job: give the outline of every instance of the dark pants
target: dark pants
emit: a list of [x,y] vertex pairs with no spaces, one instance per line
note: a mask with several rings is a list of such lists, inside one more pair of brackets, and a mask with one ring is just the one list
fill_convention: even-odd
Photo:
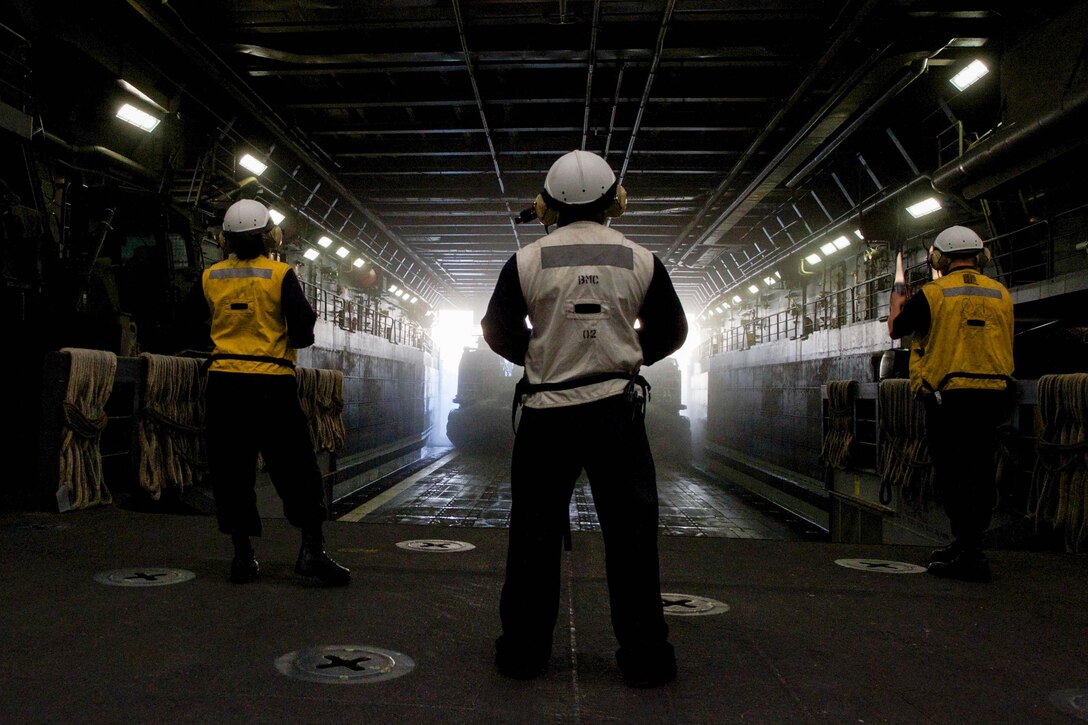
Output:
[[549,409],[523,408],[512,456],[512,502],[505,584],[502,590],[500,606],[504,645],[531,658],[547,658],[557,617],[561,577],[562,541],[569,522],[569,504],[574,486],[583,468],[588,476],[604,542],[612,624],[622,653],[631,658],[653,657],[666,648],[668,631],[661,603],[657,541],[658,505],[655,470],[641,415],[632,420],[631,410],[619,396],[587,404]]
[[284,516],[296,527],[303,528],[319,524],[327,518],[322,479],[306,418],[299,401],[295,376],[209,372],[207,381],[205,420],[207,455],[220,532],[231,534],[260,536],[262,529],[257,507],[255,490],[258,451],[263,457],[271,480],[283,503]]
[[942,392],[940,405],[933,396],[927,397],[925,404],[926,439],[934,469],[936,487],[950,522],[952,536],[964,549],[981,550],[983,533],[989,528],[996,499],[996,459],[999,441],[998,430],[1009,421],[1012,399],[1006,391],[960,389]]

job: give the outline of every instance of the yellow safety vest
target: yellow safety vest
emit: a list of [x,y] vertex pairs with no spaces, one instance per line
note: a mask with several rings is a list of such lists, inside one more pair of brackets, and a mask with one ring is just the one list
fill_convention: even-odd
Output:
[[1003,390],[1011,383],[1014,369],[1013,352],[1014,312],[1010,294],[1002,284],[981,274],[973,269],[957,269],[922,287],[930,310],[930,328],[924,336],[915,334],[911,344],[909,369],[912,391],[916,394],[955,389],[988,389]]
[[[203,272],[203,290],[211,312],[211,335],[214,347],[210,369],[214,371],[285,375],[294,375],[295,350],[289,347],[286,321],[283,316],[281,304],[282,284],[290,265],[261,256],[253,259],[241,260],[232,257],[215,264]],[[262,360],[232,358],[233,355],[243,358],[266,358]]]

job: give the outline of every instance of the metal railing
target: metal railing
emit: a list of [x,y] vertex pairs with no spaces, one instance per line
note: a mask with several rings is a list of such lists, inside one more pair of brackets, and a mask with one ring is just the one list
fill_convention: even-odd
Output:
[[433,342],[430,336],[420,324],[410,320],[396,318],[381,311],[376,300],[368,297],[349,298],[303,281],[303,288],[307,298],[320,320],[333,323],[343,330],[353,333],[362,333],[376,336],[393,343],[417,348],[429,353],[433,351]]
[[[784,309],[761,316],[754,312],[744,313],[732,328],[714,331],[701,343],[699,353],[703,359],[725,352],[745,350],[759,344],[781,340],[805,340],[811,332],[887,318],[892,274],[886,273],[830,292],[818,293],[815,299],[790,304]],[[1046,220],[1032,223],[1018,230],[994,237],[986,242],[993,255],[993,261],[986,272],[1011,290],[1073,272],[1088,271],[1088,256],[1083,248],[1085,234],[1080,224],[1088,204]],[[905,269],[907,282],[917,290],[931,275],[927,261],[923,261]]]

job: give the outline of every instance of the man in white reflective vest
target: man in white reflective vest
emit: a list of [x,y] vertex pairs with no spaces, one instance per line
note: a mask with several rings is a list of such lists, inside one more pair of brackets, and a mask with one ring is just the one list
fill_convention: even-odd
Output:
[[955,225],[941,232],[935,239],[928,258],[938,277],[922,286],[922,295],[911,295],[909,288],[892,290],[888,323],[889,334],[894,340],[912,334],[909,369],[912,392],[925,403],[926,439],[934,470],[936,487],[949,519],[953,542],[932,552],[927,570],[934,575],[981,582],[990,581],[989,561],[983,552],[983,536],[991,521],[996,495],[996,460],[1000,427],[1008,422],[1012,406],[1014,313],[1010,293],[1001,283],[980,273],[989,261],[990,253],[974,230]]
[[665,267],[655,255],[604,224],[607,218],[622,214],[627,195],[605,160],[592,153],[573,150],[554,163],[532,209],[522,214],[522,221],[534,216],[555,230],[518,251],[503,267],[481,324],[485,340],[495,352],[525,369],[514,402],[523,406],[516,432],[511,471],[512,504],[505,580],[500,601],[501,634],[496,641],[496,666],[502,674],[527,680],[543,672],[549,659],[558,610],[562,540],[569,527],[569,501],[581,471],[586,470],[604,541],[613,630],[620,645],[615,655],[626,684],[635,687],[654,687],[675,678],[676,662],[662,610],[657,542],[658,506],[656,475],[644,425],[645,382],[638,374],[642,365],[650,365],[678,350],[687,336],[687,319]]

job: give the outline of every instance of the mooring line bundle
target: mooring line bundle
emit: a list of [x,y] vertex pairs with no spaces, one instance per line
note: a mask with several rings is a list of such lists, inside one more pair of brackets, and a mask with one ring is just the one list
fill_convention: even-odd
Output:
[[72,358],[63,407],[63,424],[61,428],[58,504],[63,510],[62,491],[67,490],[67,506],[71,509],[80,509],[95,505],[112,503],[112,497],[104,480],[100,447],[101,434],[107,423],[107,417],[104,409],[112,391],[117,365],[117,357],[113,352],[76,348],[62,348],[60,352],[68,354]]
[[827,384],[828,392],[828,429],[824,438],[820,459],[826,466],[843,469],[849,468],[852,462],[855,439],[854,431],[855,423],[855,401],[859,382],[852,380],[832,381]]
[[1049,530],[1062,541],[1068,553],[1088,553],[1088,409],[1088,373],[1041,376],[1038,381],[1036,418],[1037,438],[1037,454],[1028,501],[1028,513],[1039,532]]
[[343,372],[338,370],[307,368],[296,368],[300,401],[309,423],[315,452],[339,450],[343,445],[345,438],[345,426],[343,420]]
[[138,482],[157,501],[166,487],[182,488],[194,484],[207,467],[204,445],[204,377],[201,371],[202,360],[198,359],[140,353],[147,362],[147,375],[142,398],[143,402],[139,417],[139,447]]
[[924,407],[912,396],[909,379],[887,379],[880,382],[878,389],[878,424],[880,432],[880,447],[881,503],[890,504],[892,487],[900,486],[903,501],[925,503],[933,499],[932,469],[925,438]]

